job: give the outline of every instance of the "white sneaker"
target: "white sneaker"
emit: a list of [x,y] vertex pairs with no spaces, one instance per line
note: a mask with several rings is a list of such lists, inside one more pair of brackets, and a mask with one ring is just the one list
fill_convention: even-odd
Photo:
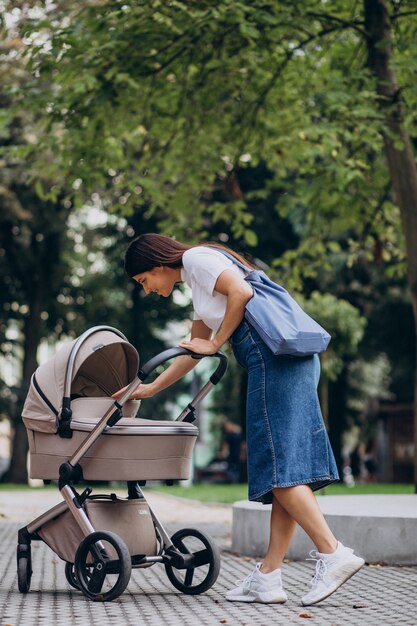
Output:
[[237,581],[238,586],[225,594],[226,599],[230,601],[269,603],[283,603],[287,601],[287,595],[282,587],[281,570],[277,569],[270,573],[266,574],[260,572],[261,563],[257,563],[255,569],[243,581]]
[[344,546],[339,542],[335,552],[330,554],[323,554],[313,550],[310,553],[310,560],[316,560],[316,570],[311,582],[312,588],[300,601],[303,606],[311,605],[319,602],[326,598],[336,591],[340,586],[361,569],[364,564],[364,559],[358,557],[353,554],[353,550]]

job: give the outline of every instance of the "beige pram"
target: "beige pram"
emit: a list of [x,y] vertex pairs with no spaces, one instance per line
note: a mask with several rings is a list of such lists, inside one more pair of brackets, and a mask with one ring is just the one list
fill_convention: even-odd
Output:
[[[128,585],[132,567],[146,567],[163,562],[169,579],[176,588],[187,594],[199,594],[210,588],[217,578],[221,564],[218,549],[209,536],[197,529],[182,529],[170,537],[148,504],[141,489],[146,480],[172,481],[189,478],[191,457],[198,430],[194,423],[196,406],[225,373],[228,359],[221,353],[212,354],[220,360],[217,369],[175,421],[158,421],[135,418],[140,402],[127,399],[153,371],[167,361],[181,355],[190,355],[198,359],[204,357],[179,347],[168,349],[154,357],[140,369],[138,352],[116,328],[99,326],[91,329],[59,350],[54,357],[34,372],[22,415],[29,439],[30,477],[48,481],[57,480],[63,501],[21,529],[18,535],[17,560],[19,590],[24,593],[29,591],[32,572],[31,540],[43,540],[66,563],[65,574],[69,583],[92,600],[109,601],[118,597]],[[111,495],[93,495],[90,486],[79,494],[74,486],[83,481],[111,481],[127,481],[127,499]],[[128,388],[117,401],[111,395],[126,384]]]

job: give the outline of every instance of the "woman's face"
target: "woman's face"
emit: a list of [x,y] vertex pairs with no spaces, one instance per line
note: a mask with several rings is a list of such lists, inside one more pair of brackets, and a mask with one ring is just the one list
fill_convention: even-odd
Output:
[[153,269],[152,270],[137,274],[133,277],[143,288],[146,294],[154,292],[163,297],[167,297],[171,294],[175,284],[178,280],[178,271],[165,266],[161,266]]

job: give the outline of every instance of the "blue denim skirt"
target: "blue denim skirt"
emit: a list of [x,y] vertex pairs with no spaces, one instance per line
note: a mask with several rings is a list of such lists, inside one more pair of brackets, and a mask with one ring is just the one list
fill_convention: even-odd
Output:
[[248,371],[247,414],[247,454],[249,499],[267,504],[272,502],[272,489],[307,484],[315,491],[339,479],[337,468],[321,412],[317,391],[320,372],[319,356],[297,357],[274,355],[252,326],[244,319],[231,336],[230,342],[237,362]]

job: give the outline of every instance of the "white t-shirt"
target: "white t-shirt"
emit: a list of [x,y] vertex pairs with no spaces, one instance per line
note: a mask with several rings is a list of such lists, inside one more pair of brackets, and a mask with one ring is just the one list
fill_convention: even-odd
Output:
[[214,331],[218,330],[224,318],[227,302],[227,297],[214,290],[217,279],[224,270],[231,269],[243,277],[246,273],[222,253],[209,247],[199,246],[185,251],[182,258],[183,266],[181,270],[181,277],[192,290],[192,299],[194,311],[194,320],[201,320]]

